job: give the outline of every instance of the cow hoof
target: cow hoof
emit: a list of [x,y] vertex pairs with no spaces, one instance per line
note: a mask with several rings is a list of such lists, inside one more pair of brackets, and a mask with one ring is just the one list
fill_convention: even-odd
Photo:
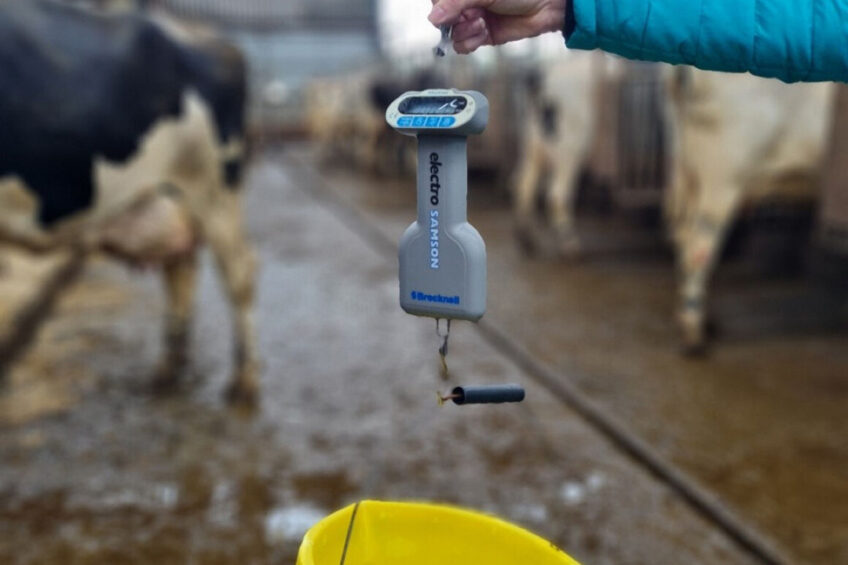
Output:
[[153,378],[151,387],[154,393],[164,395],[172,393],[178,389],[180,382],[180,378],[184,371],[186,366],[186,361],[180,357],[171,358],[167,355],[165,360],[160,361]]
[[255,407],[258,402],[258,386],[255,384],[248,384],[241,382],[235,382],[226,389],[225,396],[228,403],[235,406]]
[[560,259],[568,261],[574,261],[579,260],[582,256],[582,247],[579,239],[575,236],[571,236],[569,237],[559,238],[557,246],[557,252]]
[[681,346],[681,352],[684,357],[692,359],[704,359],[709,355],[710,349],[710,342],[706,337],[705,332],[701,331],[695,332],[685,332]]
[[709,344],[705,341],[697,343],[684,343],[681,347],[681,354],[686,358],[695,360],[708,358],[710,351]]
[[679,329],[681,333],[682,341],[681,351],[683,355],[689,358],[705,358],[709,352],[709,323],[710,317],[705,315],[703,307],[694,303],[684,304],[678,315]]
[[162,396],[174,393],[178,388],[179,381],[174,372],[169,370],[167,371],[162,370],[158,372],[152,381],[151,388],[153,394]]
[[526,228],[515,228],[515,237],[520,250],[526,255],[532,257],[537,256],[539,249],[539,247],[530,230]]

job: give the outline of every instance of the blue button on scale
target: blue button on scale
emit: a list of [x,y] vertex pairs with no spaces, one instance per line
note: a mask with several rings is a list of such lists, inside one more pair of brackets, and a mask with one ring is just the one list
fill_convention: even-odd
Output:
[[442,128],[451,128],[456,122],[456,117],[420,116],[414,117],[406,116],[398,118],[397,122],[397,126],[403,128],[413,127]]

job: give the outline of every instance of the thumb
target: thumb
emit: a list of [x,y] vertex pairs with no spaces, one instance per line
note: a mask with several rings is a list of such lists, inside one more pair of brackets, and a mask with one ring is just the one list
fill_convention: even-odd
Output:
[[463,11],[472,8],[484,7],[490,4],[491,0],[434,0],[434,5],[428,19],[432,24],[437,26],[456,23]]

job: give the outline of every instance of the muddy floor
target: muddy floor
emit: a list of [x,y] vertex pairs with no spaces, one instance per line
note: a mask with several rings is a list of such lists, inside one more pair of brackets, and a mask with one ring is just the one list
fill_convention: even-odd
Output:
[[[339,507],[363,498],[432,500],[455,503],[497,514],[551,539],[585,564],[671,564],[758,563],[754,557],[520,369],[516,362],[468,325],[458,325],[451,340],[450,366],[456,382],[468,383],[519,382],[528,388],[523,405],[492,407],[438,407],[435,392],[449,387],[439,379],[434,323],[406,316],[397,306],[396,258],[363,236],[361,220],[394,239],[411,219],[409,185],[360,179],[342,171],[324,175],[325,186],[365,214],[350,216],[315,192],[316,177],[306,154],[289,152],[260,159],[252,169],[246,214],[261,260],[256,317],[263,365],[261,403],[255,411],[228,408],[221,398],[229,377],[231,348],[227,306],[208,257],[200,281],[191,365],[178,392],[165,398],[152,394],[149,383],[160,350],[162,295],[157,275],[94,260],[79,283],[67,292],[35,343],[7,378],[0,401],[0,563],[293,563],[301,535],[312,523]],[[790,555],[793,563],[843,563],[848,561],[848,414],[848,355],[845,335],[807,330],[799,335],[751,330],[744,321],[768,305],[768,293],[748,291],[743,283],[718,305],[736,327],[708,361],[689,363],[678,358],[670,322],[672,274],[664,256],[613,256],[575,266],[525,259],[515,249],[505,208],[484,202],[472,212],[490,246],[490,296],[488,317],[674,463],[685,470]],[[798,292],[775,287],[773,297]]]
[[[580,221],[585,248],[580,260],[568,262],[544,254],[530,259],[516,244],[505,197],[485,181],[471,184],[469,217],[487,241],[489,262],[489,303],[486,321],[499,327],[537,359],[602,407],[608,417],[638,435],[667,460],[715,495],[784,552],[790,562],[848,564],[848,377],[848,310],[845,263],[812,264],[810,271],[832,273],[824,279],[809,275],[775,276],[773,265],[761,257],[787,254],[797,244],[771,240],[755,233],[719,271],[712,287],[712,310],[718,337],[707,358],[691,360],[680,355],[674,318],[675,286],[673,259],[660,231],[631,218],[625,221],[589,214]],[[324,187],[357,211],[384,236],[395,242],[413,217],[415,180],[360,179],[344,171],[321,168]],[[311,163],[312,156],[296,154],[297,163]]]

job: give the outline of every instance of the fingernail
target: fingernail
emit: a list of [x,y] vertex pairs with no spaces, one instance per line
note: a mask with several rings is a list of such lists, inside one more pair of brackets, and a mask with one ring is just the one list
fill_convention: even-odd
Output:
[[445,22],[446,12],[444,8],[438,5],[434,6],[429,15],[428,18],[431,23],[435,25],[439,25]]

